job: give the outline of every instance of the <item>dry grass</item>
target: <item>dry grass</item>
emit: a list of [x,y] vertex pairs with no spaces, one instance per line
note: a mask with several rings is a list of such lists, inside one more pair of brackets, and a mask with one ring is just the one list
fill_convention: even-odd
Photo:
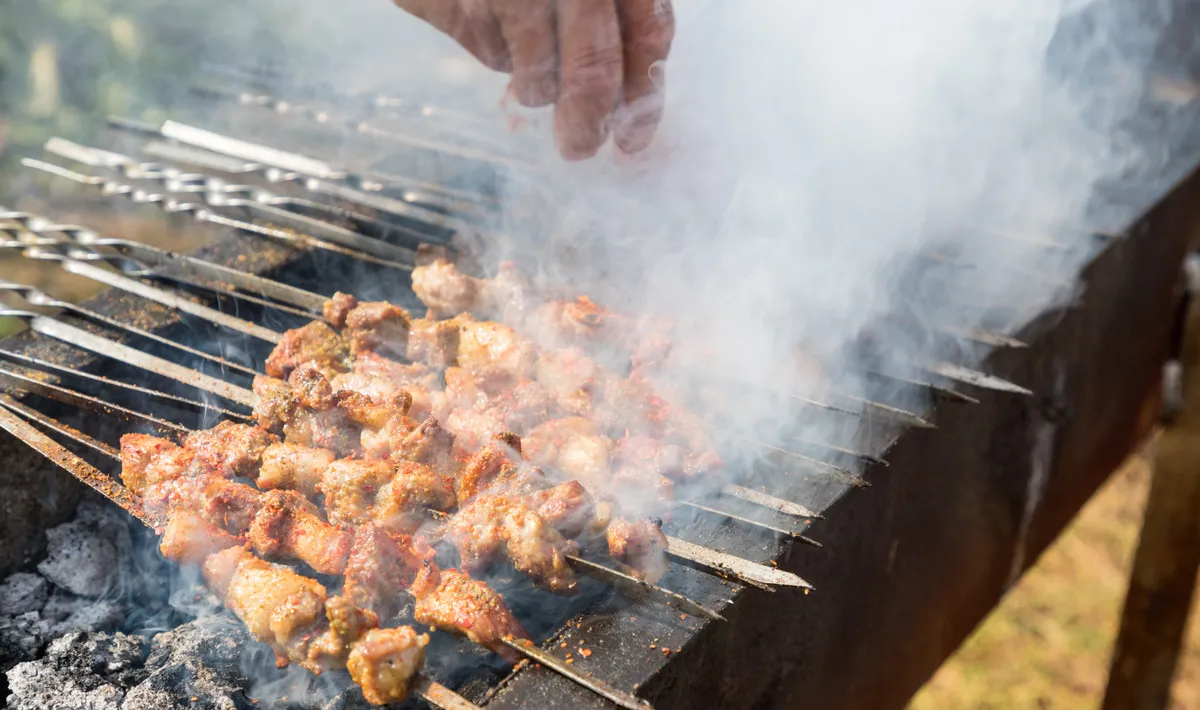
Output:
[[[913,700],[909,710],[1064,708],[1077,709],[1098,708],[1101,700],[1148,487],[1150,473],[1144,454],[1131,458],[1090,501],[1056,543],[1044,555],[951,659],[943,666]],[[1200,625],[1192,621],[1185,652],[1173,690],[1173,709],[1200,708]]]

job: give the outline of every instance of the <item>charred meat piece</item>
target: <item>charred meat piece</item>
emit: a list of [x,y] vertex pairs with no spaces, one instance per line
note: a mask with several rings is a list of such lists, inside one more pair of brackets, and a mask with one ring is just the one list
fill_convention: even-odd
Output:
[[539,353],[536,368],[536,379],[556,400],[559,407],[565,412],[580,416],[589,416],[595,407],[597,399],[603,396],[605,383],[611,376],[579,348],[545,349]]
[[296,410],[300,406],[295,395],[286,380],[259,375],[253,379],[252,389],[258,398],[253,410],[260,428],[279,435],[283,433],[283,424],[291,419]]
[[492,437],[489,444],[472,455],[454,481],[458,501],[462,504],[494,486],[516,495],[545,487],[544,474],[539,470],[525,464],[521,459],[521,439],[512,433],[501,433]]
[[498,641],[504,638],[528,639],[528,635],[504,603],[500,595],[483,582],[472,579],[464,573],[454,569],[440,570],[434,565],[428,565],[410,588],[417,600],[413,613],[415,621],[436,630],[445,630],[465,636],[473,642],[484,646],[511,660],[515,660],[513,652]]
[[412,273],[412,287],[415,294],[431,310],[431,317],[444,318],[463,312],[483,310],[487,306],[483,282],[460,272],[453,264],[443,259],[438,259],[429,264],[416,267]]
[[303,407],[319,411],[327,410],[336,406],[333,389],[329,381],[322,373],[321,369],[314,363],[309,362],[300,365],[288,375],[287,381],[298,403]]
[[347,314],[359,304],[355,296],[338,291],[323,304],[323,316],[333,327],[340,330],[345,326]]
[[150,488],[178,478],[184,475],[192,464],[196,454],[165,439],[144,434],[130,433],[120,437],[121,479],[131,492],[140,497],[145,496]]
[[656,520],[642,520],[634,522],[618,518],[612,521],[608,528],[607,534],[610,556],[630,569],[634,574],[651,583],[657,582],[667,570],[666,551],[668,547],[668,542],[661,529],[661,523]]
[[422,364],[403,364],[372,353],[359,353],[353,364],[351,372],[335,376],[331,382],[336,390],[350,390],[374,398],[388,400],[403,390],[408,392],[413,400],[409,415],[419,419],[429,416],[433,409],[432,393],[441,388],[437,372]]
[[413,319],[410,324],[407,348],[407,358],[413,362],[425,364],[432,368],[440,370],[456,364],[460,339],[461,325],[456,319],[445,321],[422,319]]
[[527,495],[522,498],[523,502],[532,508],[549,524],[567,539],[588,538],[604,533],[609,524],[610,506],[598,503],[580,482],[572,480]]
[[260,494],[260,504],[248,529],[248,537],[256,553],[268,557],[286,557],[302,560],[319,573],[337,575],[344,572],[353,539],[353,532],[331,525],[322,519],[316,507],[297,492],[276,490]]
[[533,343],[516,332],[513,328],[494,321],[475,321],[464,316],[458,318],[461,325],[458,353],[458,365],[469,370],[482,370],[492,366],[519,380],[530,379],[534,375],[537,361],[537,352]]
[[275,347],[266,360],[265,366],[266,374],[274,378],[285,379],[299,366],[306,363],[313,363],[321,370],[328,373],[347,371],[349,352],[347,346],[342,337],[327,324],[320,321],[313,321],[303,327],[286,331],[280,343]]
[[[442,471],[450,469],[451,457],[455,441],[454,435],[440,424],[436,417],[430,416],[416,427],[405,432],[400,436],[388,441],[387,449],[391,460],[396,461],[406,460],[428,465]],[[364,437],[364,450],[366,446]]]
[[353,421],[365,427],[376,428],[384,427],[392,418],[405,418],[412,404],[412,398],[408,392],[401,390],[388,399],[374,398],[352,391],[340,390],[334,396],[337,406]]
[[398,702],[407,697],[411,689],[413,679],[423,667],[425,655],[424,649],[430,640],[427,634],[419,634],[411,627],[406,626],[398,628],[376,629],[367,632],[354,646],[349,655],[346,666],[352,678],[362,689],[364,698],[373,705],[384,705]]
[[160,541],[160,551],[163,556],[182,564],[202,565],[209,556],[226,549],[243,545],[245,540],[240,537],[231,535],[211,524],[195,513],[184,509],[176,509],[170,513],[168,520]]
[[292,661],[318,673],[325,669],[310,663],[307,645],[325,618],[326,588],[317,581],[300,575],[288,568],[270,564],[242,548],[231,548],[208,558],[203,568],[206,585],[223,599],[225,604],[245,625],[254,639],[272,646],[280,668]]
[[274,443],[264,451],[256,483],[262,490],[283,489],[295,490],[310,498],[316,496],[325,470],[336,458],[333,452],[325,449],[307,447],[289,443]]
[[528,576],[541,587],[557,593],[568,593],[574,590],[577,581],[566,557],[577,553],[577,546],[566,539],[530,507],[521,501],[500,496],[481,496],[459,510],[448,525],[447,538],[457,546],[464,569],[484,571],[502,557],[509,559],[515,568]]
[[565,476],[601,485],[607,485],[610,472],[610,459],[613,443],[608,437],[598,433],[596,424],[591,420],[579,416],[547,421],[532,429],[523,439],[526,458],[537,465],[562,472]]
[[429,521],[428,509],[451,510],[457,503],[451,483],[429,466],[412,462],[365,461],[348,459],[334,462],[327,469],[321,487],[330,520],[343,525],[355,526],[373,522],[390,532],[410,532]]
[[363,352],[372,352],[387,356],[403,357],[407,356],[410,325],[410,315],[403,308],[387,302],[360,302],[346,314],[343,335],[349,345],[351,353],[356,355]]
[[433,550],[426,545],[419,545],[410,536],[390,534],[378,525],[368,523],[356,528],[350,557],[346,567],[343,592],[359,606],[374,611],[383,618],[390,618],[400,612],[402,598],[397,591],[409,588],[426,564],[432,564]]
[[210,429],[191,432],[183,439],[183,446],[196,454],[197,461],[204,466],[206,470],[223,477],[246,476],[251,475],[259,468],[264,450],[275,441],[275,437],[267,431],[258,427],[224,420]]

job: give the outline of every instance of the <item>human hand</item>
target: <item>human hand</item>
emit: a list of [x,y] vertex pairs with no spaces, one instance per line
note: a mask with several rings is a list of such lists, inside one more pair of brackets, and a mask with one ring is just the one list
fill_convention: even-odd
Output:
[[554,125],[558,149],[566,160],[581,160],[593,156],[612,133],[617,147],[627,153],[636,153],[650,145],[663,112],[663,73],[661,62],[666,59],[674,35],[674,19],[670,0],[394,0],[397,5],[449,35],[490,69],[513,74],[511,90],[520,103],[531,108],[555,104]]

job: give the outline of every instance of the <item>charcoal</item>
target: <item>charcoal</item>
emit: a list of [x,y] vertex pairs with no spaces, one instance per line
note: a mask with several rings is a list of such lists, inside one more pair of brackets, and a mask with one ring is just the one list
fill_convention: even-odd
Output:
[[204,708],[212,710],[233,710],[253,707],[241,690],[247,682],[241,671],[243,650],[251,641],[246,629],[238,622],[224,614],[196,620],[155,636],[146,664],[149,674],[146,680],[128,692],[121,710],[145,710],[175,708]]
[[0,672],[6,672],[18,663],[33,660],[46,637],[38,612],[32,611],[21,615],[0,617]]
[[56,710],[68,708],[80,708],[86,710],[120,710],[126,694],[124,689],[145,677],[141,665],[146,643],[138,637],[119,634],[74,632],[61,637],[50,643],[42,659],[18,664],[7,673],[9,688],[8,707],[18,710]]
[[120,564],[118,558],[118,547],[108,536],[101,534],[102,526],[99,522],[75,520],[47,530],[47,558],[37,565],[38,571],[56,585],[80,596],[100,597],[111,591],[118,581]]
[[13,573],[0,586],[0,615],[9,615],[14,616],[41,610],[45,604],[49,593],[49,585],[45,578],[39,575],[30,573]]

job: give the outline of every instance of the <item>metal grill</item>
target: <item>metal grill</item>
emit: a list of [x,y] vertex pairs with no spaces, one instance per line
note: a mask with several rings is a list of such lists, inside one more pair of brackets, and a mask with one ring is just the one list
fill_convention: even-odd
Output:
[[[181,254],[41,216],[12,211],[0,213],[1,246],[104,284],[123,295],[105,297],[103,306],[67,303],[19,282],[0,285],[28,305],[0,313],[25,320],[31,332],[11,339],[0,348],[0,379],[13,395],[0,400],[0,425],[136,515],[139,504],[99,469],[113,470],[105,436],[132,426],[174,433],[213,424],[216,418],[246,419],[256,396],[246,387],[263,355],[286,328],[320,316],[322,302],[333,290],[355,291],[353,275],[333,284],[320,278],[330,273],[402,275],[428,253],[451,254],[468,239],[486,238],[482,220],[494,206],[489,195],[457,186],[451,174],[441,181],[376,170],[344,168],[285,145],[272,145],[171,121],[157,127],[116,119],[112,125],[134,135],[112,151],[54,138],[46,144],[48,158],[23,161],[32,170],[228,230],[222,238],[196,254]],[[509,676],[456,677],[446,681],[475,702],[502,707],[529,702],[542,706],[644,706],[643,684],[655,680],[654,697],[677,697],[670,665],[735,634],[745,608],[804,607],[810,586],[803,577],[807,551],[821,548],[823,511],[853,488],[863,488],[908,440],[930,441],[934,412],[908,412],[886,398],[830,391],[818,398],[768,393],[799,422],[844,420],[873,433],[861,451],[845,441],[812,441],[802,427],[780,440],[762,441],[712,421],[723,442],[760,451],[762,465],[714,492],[683,496],[668,527],[673,568],[657,587],[602,567],[585,569],[600,581],[588,593],[558,607],[553,618],[525,618],[541,647],[519,649],[532,661]],[[398,147],[441,156],[441,164],[519,171],[533,169],[470,139],[466,129],[435,110],[374,96],[367,114],[346,116],[318,103],[294,103],[264,94],[208,90],[208,96],[236,101],[249,121],[303,135],[305,123],[329,144],[345,128]],[[883,393],[925,389],[938,408],[1026,408],[1032,388],[952,362],[914,359],[902,373],[863,366],[863,376]],[[1031,350],[1016,332],[1026,325],[1022,304],[1015,304],[994,329],[965,331],[935,324],[933,336],[967,340],[995,352],[988,362],[1017,363]],[[470,706],[452,690],[427,679],[419,690],[430,703],[446,708]],[[1048,237],[980,235],[1053,251],[1068,248]],[[931,268],[969,269],[950,253],[924,254]],[[1131,238],[1095,235],[1110,255]],[[574,662],[573,649],[584,641],[592,652],[586,664]],[[384,294],[399,305],[417,303],[411,291]],[[40,431],[85,445],[75,454]],[[728,376],[706,373],[732,390],[745,385]],[[80,411],[106,414],[99,426]],[[400,123],[413,131],[382,127]]]

